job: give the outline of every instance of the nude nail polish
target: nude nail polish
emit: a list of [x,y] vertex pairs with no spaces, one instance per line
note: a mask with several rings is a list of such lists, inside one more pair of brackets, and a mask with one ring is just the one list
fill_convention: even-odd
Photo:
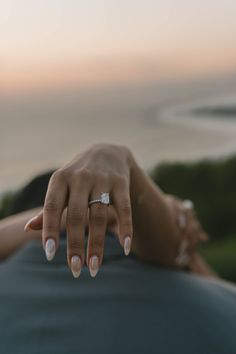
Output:
[[124,252],[127,257],[129,253],[130,253],[131,247],[131,237],[127,236],[125,239],[124,244]]
[[80,276],[81,270],[81,261],[80,257],[75,255],[71,259],[71,270],[74,277],[74,278],[78,278]]
[[46,241],[45,248],[45,254],[48,261],[50,261],[54,258],[56,251],[56,244],[54,239],[50,238]]
[[99,268],[99,260],[97,256],[92,256],[90,259],[89,264],[89,268],[90,274],[93,278],[94,277],[97,275]]

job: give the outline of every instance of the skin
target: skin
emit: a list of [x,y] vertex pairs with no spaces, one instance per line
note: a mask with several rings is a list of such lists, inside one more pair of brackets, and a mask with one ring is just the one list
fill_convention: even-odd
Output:
[[[196,217],[192,211],[184,211],[180,200],[165,194],[157,187],[138,165],[132,154],[126,147],[109,144],[96,144],[78,155],[69,163],[55,172],[50,180],[43,209],[32,210],[25,214],[18,217],[23,227],[23,219],[34,216],[34,219],[29,221],[26,227],[27,237],[22,237],[22,244],[32,237],[37,238],[41,236],[41,228],[43,246],[46,250],[48,240],[54,240],[56,250],[59,245],[59,236],[61,228],[65,228],[67,233],[67,254],[68,264],[74,276],[78,276],[82,267],[86,262],[92,276],[97,275],[93,268],[93,256],[97,257],[98,262],[97,269],[101,266],[103,257],[105,236],[107,230],[111,230],[116,234],[121,246],[125,246],[126,255],[131,250],[139,259],[165,266],[177,268],[176,261],[179,246],[183,237],[188,239],[188,251],[191,256],[192,267],[196,273],[213,276],[214,272],[196,255],[196,245],[207,238]],[[99,198],[101,192],[109,192],[112,200],[112,205],[109,206],[97,203],[88,208],[88,201]],[[184,213],[188,222],[184,228],[179,227],[178,220],[179,213]],[[87,250],[85,254],[84,237],[87,228],[89,235]],[[76,272],[72,260],[75,255],[78,260]],[[2,242],[2,227],[0,223],[0,242]],[[21,245],[19,240],[15,244],[15,249]],[[7,220],[8,226],[12,220]]]
[[37,239],[41,238],[41,231],[35,231],[31,230],[27,233],[24,232],[24,226],[28,219],[33,217],[33,216],[41,211],[41,208],[36,208],[6,218],[0,221],[0,260],[4,260],[15,252],[25,244],[33,239]]

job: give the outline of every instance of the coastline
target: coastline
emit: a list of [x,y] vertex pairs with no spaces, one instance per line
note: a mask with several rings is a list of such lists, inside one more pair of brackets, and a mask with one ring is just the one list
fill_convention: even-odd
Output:
[[3,117],[0,118],[2,129],[0,158],[2,167],[0,179],[0,196],[3,191],[17,188],[27,181],[36,174],[62,165],[72,158],[78,151],[96,142],[103,141],[127,145],[133,152],[137,160],[144,169],[148,170],[161,162],[184,161],[223,157],[236,153],[236,119],[205,117],[199,118],[190,113],[193,107],[217,103],[223,105],[230,101],[236,102],[236,86],[231,83],[227,92],[224,85],[215,92],[213,85],[206,88],[200,85],[188,85],[164,87],[154,86],[139,88],[116,89],[104,91],[95,91],[78,93],[68,96],[36,97],[30,101],[27,97],[23,100],[4,104]]

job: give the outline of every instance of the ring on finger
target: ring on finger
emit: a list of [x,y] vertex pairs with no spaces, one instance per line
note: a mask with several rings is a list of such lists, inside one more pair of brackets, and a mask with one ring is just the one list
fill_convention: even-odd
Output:
[[100,194],[100,198],[98,199],[94,199],[89,201],[88,206],[90,207],[92,204],[99,203],[109,206],[111,203],[110,198],[110,194],[106,192],[101,192]]

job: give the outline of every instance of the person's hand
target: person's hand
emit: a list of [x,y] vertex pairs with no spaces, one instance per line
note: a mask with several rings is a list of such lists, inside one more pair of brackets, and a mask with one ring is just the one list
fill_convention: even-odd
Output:
[[170,195],[166,195],[166,201],[172,205],[175,211],[176,227],[178,231],[178,236],[180,240],[179,245],[178,254],[176,260],[176,264],[181,267],[183,267],[189,264],[193,256],[196,252],[197,247],[200,242],[206,242],[209,238],[199,221],[197,216],[195,212],[193,203],[189,200],[181,200],[174,196]]
[[[86,262],[89,267],[91,276],[95,277],[102,262],[104,247],[104,241],[107,228],[112,229],[116,232],[120,243],[124,249],[126,255],[130,253],[133,232],[132,221],[132,214],[130,198],[130,189],[131,155],[128,149],[124,147],[107,144],[97,144],[84,152],[77,155],[70,163],[56,171],[52,176],[49,183],[45,199],[44,207],[42,212],[27,223],[26,230],[31,229],[37,230],[42,228],[42,239],[47,259],[52,261],[59,243],[59,235],[63,211],[66,209],[67,252],[68,263],[74,276],[78,277],[86,257]],[[112,206],[108,206],[101,203],[94,203],[89,208],[88,203],[92,200],[99,199],[102,192],[109,193],[111,198]],[[89,237],[87,251],[87,255],[85,258],[84,237],[88,218]],[[108,207],[112,210],[108,214]]]

